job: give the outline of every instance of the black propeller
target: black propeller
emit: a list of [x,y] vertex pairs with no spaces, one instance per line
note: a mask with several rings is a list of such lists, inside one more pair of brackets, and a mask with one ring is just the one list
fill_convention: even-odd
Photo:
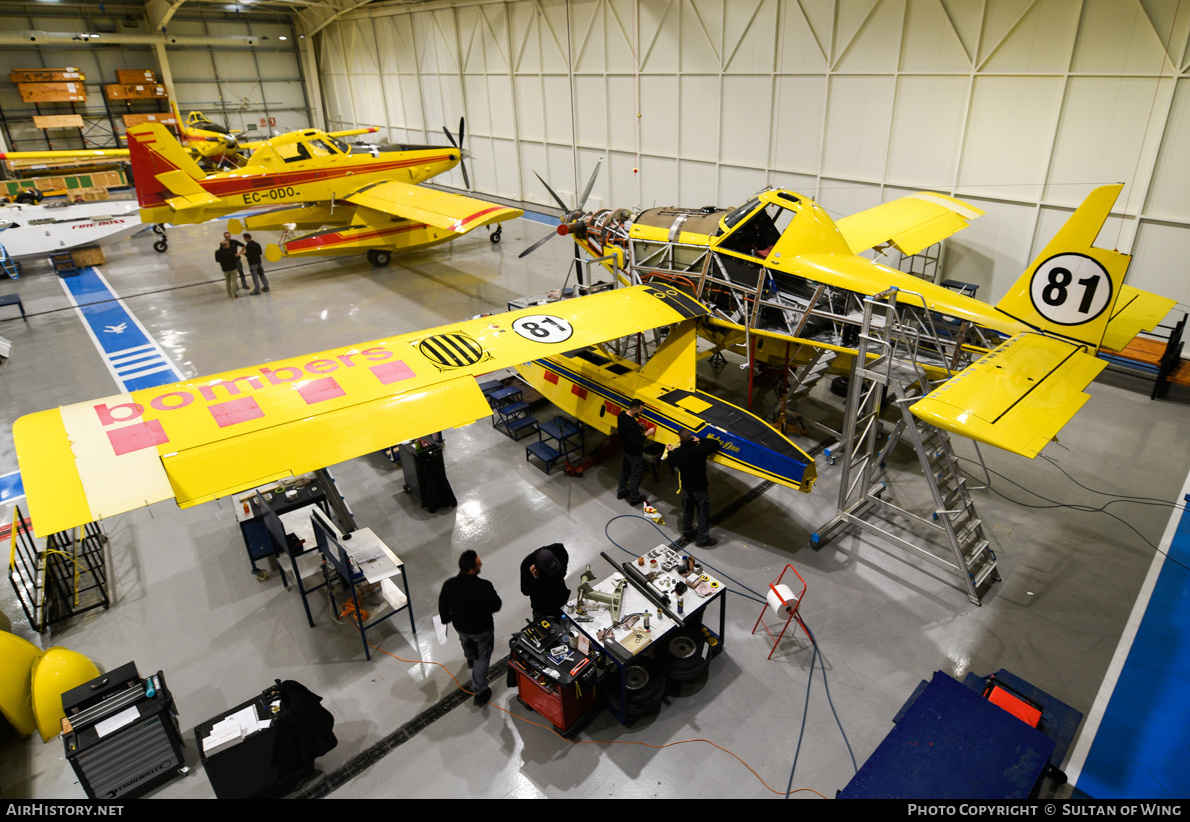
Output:
[[458,141],[453,137],[446,126],[443,126],[443,131],[452,145],[460,150],[460,166],[466,187],[468,191],[473,191],[470,183],[465,161],[465,153],[463,148],[465,119],[461,117],[459,125]]
[[[593,188],[602,164],[602,158],[600,158],[575,208],[570,210],[558,195],[542,177],[534,171],[535,175],[552,197],[560,209],[564,212],[561,223],[568,223],[580,216]],[[543,237],[519,255],[518,258],[522,258],[535,251],[558,233],[556,229],[549,234]],[[576,244],[575,249],[576,258],[578,256],[578,248]]]

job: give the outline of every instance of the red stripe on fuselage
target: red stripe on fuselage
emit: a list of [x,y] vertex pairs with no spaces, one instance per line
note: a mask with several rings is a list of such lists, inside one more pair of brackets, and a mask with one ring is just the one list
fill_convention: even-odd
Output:
[[362,233],[348,235],[341,231],[327,233],[291,241],[285,244],[286,254],[292,250],[301,251],[303,250],[329,248],[347,243],[352,243],[384,236],[426,228],[425,224],[416,223],[408,225]]
[[[322,167],[314,169],[274,172],[264,171],[228,178],[199,181],[207,192],[218,197],[224,197],[316,181],[324,182],[345,177],[349,172],[361,175],[369,175],[426,164],[451,160],[451,155],[442,155],[433,157],[366,164],[343,165],[337,168]],[[260,180],[269,177],[269,184],[261,187]]]

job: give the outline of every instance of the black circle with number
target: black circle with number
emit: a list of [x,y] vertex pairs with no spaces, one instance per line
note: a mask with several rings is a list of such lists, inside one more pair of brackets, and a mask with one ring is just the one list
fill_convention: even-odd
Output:
[[1087,255],[1067,252],[1049,258],[1037,266],[1030,280],[1029,295],[1034,308],[1041,317],[1055,325],[1070,326],[1080,325],[1094,320],[1112,304],[1113,284],[1107,271],[1099,261]]

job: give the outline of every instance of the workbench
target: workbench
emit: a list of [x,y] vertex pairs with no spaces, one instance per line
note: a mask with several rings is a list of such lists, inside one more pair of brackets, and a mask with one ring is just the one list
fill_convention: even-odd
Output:
[[[311,473],[284,482],[272,483],[234,496],[235,513],[250,561],[252,573],[260,580],[267,579],[268,571],[257,567],[257,561],[270,557],[278,558],[287,548],[285,542],[278,542],[284,535],[270,535],[261,504],[262,499],[283,522],[287,533],[295,533],[299,539],[314,537],[311,529],[305,525],[309,519],[308,513],[293,517],[293,513],[314,505],[325,513],[330,512],[326,493],[318,479]],[[289,583],[284,567],[278,562],[283,584],[288,589]],[[313,542],[311,538],[307,548],[313,549]]]
[[[611,661],[615,675],[613,681],[602,688],[608,710],[624,725],[629,724],[630,717],[647,713],[659,705],[669,681],[688,681],[703,675],[712,658],[724,648],[726,586],[703,569],[697,577],[698,589],[688,588],[681,597],[680,613],[675,589],[678,582],[690,584],[674,565],[682,556],[667,544],[661,544],[631,564],[641,575],[655,575],[650,587],[656,597],[668,597],[668,610],[681,618],[682,626],[630,583],[623,587],[619,623],[613,625],[609,605],[587,601],[580,607],[577,597],[566,605],[564,616],[570,620],[592,650]],[[593,591],[611,595],[626,573],[617,572],[592,585]],[[717,634],[703,623],[708,605],[719,602],[719,621]],[[582,643],[578,650],[588,652]]]

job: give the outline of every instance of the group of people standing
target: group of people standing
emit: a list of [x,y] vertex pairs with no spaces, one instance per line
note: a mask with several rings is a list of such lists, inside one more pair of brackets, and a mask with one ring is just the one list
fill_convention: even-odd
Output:
[[[494,614],[503,606],[492,582],[479,577],[483,562],[473,549],[461,553],[458,563],[459,573],[444,584],[439,597],[439,618],[443,624],[454,624],[468,666],[472,671],[471,689],[477,706],[485,705],[493,694],[486,680],[494,645]],[[529,598],[534,620],[549,617],[559,618],[571,592],[565,584],[569,554],[560,542],[532,551],[523,561],[520,570],[520,585],[522,593]]]
[[[243,234],[244,243],[236,239],[229,232],[225,232],[220,246],[215,255],[224,276],[227,293],[230,298],[237,298],[240,284],[246,291],[248,287],[243,266],[243,259],[247,260],[254,287],[250,294],[255,295],[271,290],[262,266],[263,250],[259,243],[255,242],[249,233]],[[239,283],[235,280],[238,273]]]

